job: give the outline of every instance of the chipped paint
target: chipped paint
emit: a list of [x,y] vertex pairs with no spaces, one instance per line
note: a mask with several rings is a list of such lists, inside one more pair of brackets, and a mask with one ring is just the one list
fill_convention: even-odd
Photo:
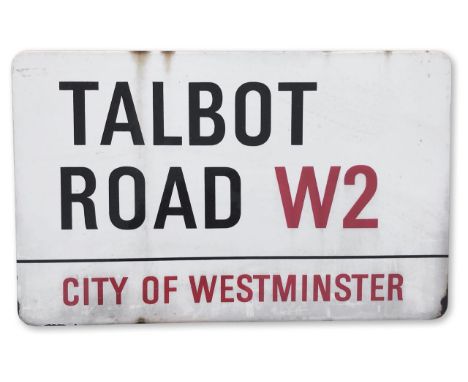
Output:
[[447,312],[448,306],[448,286],[445,293],[445,294],[442,298],[440,302],[441,306],[440,310],[440,314],[439,317],[441,317]]

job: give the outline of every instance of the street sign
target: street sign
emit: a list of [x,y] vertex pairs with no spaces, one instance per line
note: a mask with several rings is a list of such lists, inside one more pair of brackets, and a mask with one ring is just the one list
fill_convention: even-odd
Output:
[[21,320],[34,325],[57,325],[183,321],[399,319],[427,319],[442,316],[447,306],[447,281],[449,241],[451,62],[445,54],[431,51],[327,52],[143,52],[24,52],[15,57],[12,68],[16,195],[18,309]]

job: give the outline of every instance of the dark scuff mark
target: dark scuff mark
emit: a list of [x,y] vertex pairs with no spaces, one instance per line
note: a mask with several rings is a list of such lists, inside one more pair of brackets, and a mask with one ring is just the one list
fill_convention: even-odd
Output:
[[145,324],[146,322],[145,318],[141,317],[140,317],[136,320],[136,324]]
[[440,302],[441,305],[440,316],[442,316],[446,313],[448,306],[448,289],[447,287],[445,294],[442,298]]
[[170,72],[171,66],[172,58],[175,53],[175,51],[161,51],[161,55],[162,54],[164,58],[165,68],[166,72]]
[[393,51],[391,50],[385,50],[384,53],[387,58],[388,58],[392,55]]
[[15,71],[25,78],[35,76],[41,76],[46,74],[46,69],[42,67],[28,67],[24,68],[18,68],[14,69]]
[[17,311],[18,315],[20,315],[21,305],[19,301],[17,301]]
[[48,326],[46,327],[51,326],[53,326],[51,327],[56,326],[67,326],[64,324],[56,323],[58,324],[47,324],[43,326]]

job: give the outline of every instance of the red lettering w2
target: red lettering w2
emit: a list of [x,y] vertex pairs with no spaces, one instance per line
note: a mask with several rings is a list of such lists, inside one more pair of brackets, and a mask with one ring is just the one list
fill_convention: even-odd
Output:
[[[333,202],[341,168],[340,166],[331,166],[329,172],[322,198],[320,194],[313,166],[306,166],[302,168],[298,185],[294,200],[291,191],[286,169],[285,167],[275,167],[276,176],[286,221],[287,228],[298,228],[301,217],[305,199],[307,193],[309,196],[316,228],[327,228],[329,217]],[[343,219],[343,228],[378,228],[378,218],[358,218],[366,206],[372,199],[377,189],[377,174],[370,166],[364,165],[356,165],[347,170],[344,177],[344,184],[347,186],[355,185],[355,180],[358,175],[364,175],[366,183],[364,190],[357,200]]]

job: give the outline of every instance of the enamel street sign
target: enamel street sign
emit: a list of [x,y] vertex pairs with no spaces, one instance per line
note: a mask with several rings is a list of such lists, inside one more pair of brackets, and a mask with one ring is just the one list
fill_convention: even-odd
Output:
[[388,52],[24,52],[15,57],[12,68],[15,154],[18,297],[20,319],[32,325],[56,325],[182,321],[390,319],[426,319],[440,317],[446,309],[449,235],[451,62],[444,53],[428,51]]

